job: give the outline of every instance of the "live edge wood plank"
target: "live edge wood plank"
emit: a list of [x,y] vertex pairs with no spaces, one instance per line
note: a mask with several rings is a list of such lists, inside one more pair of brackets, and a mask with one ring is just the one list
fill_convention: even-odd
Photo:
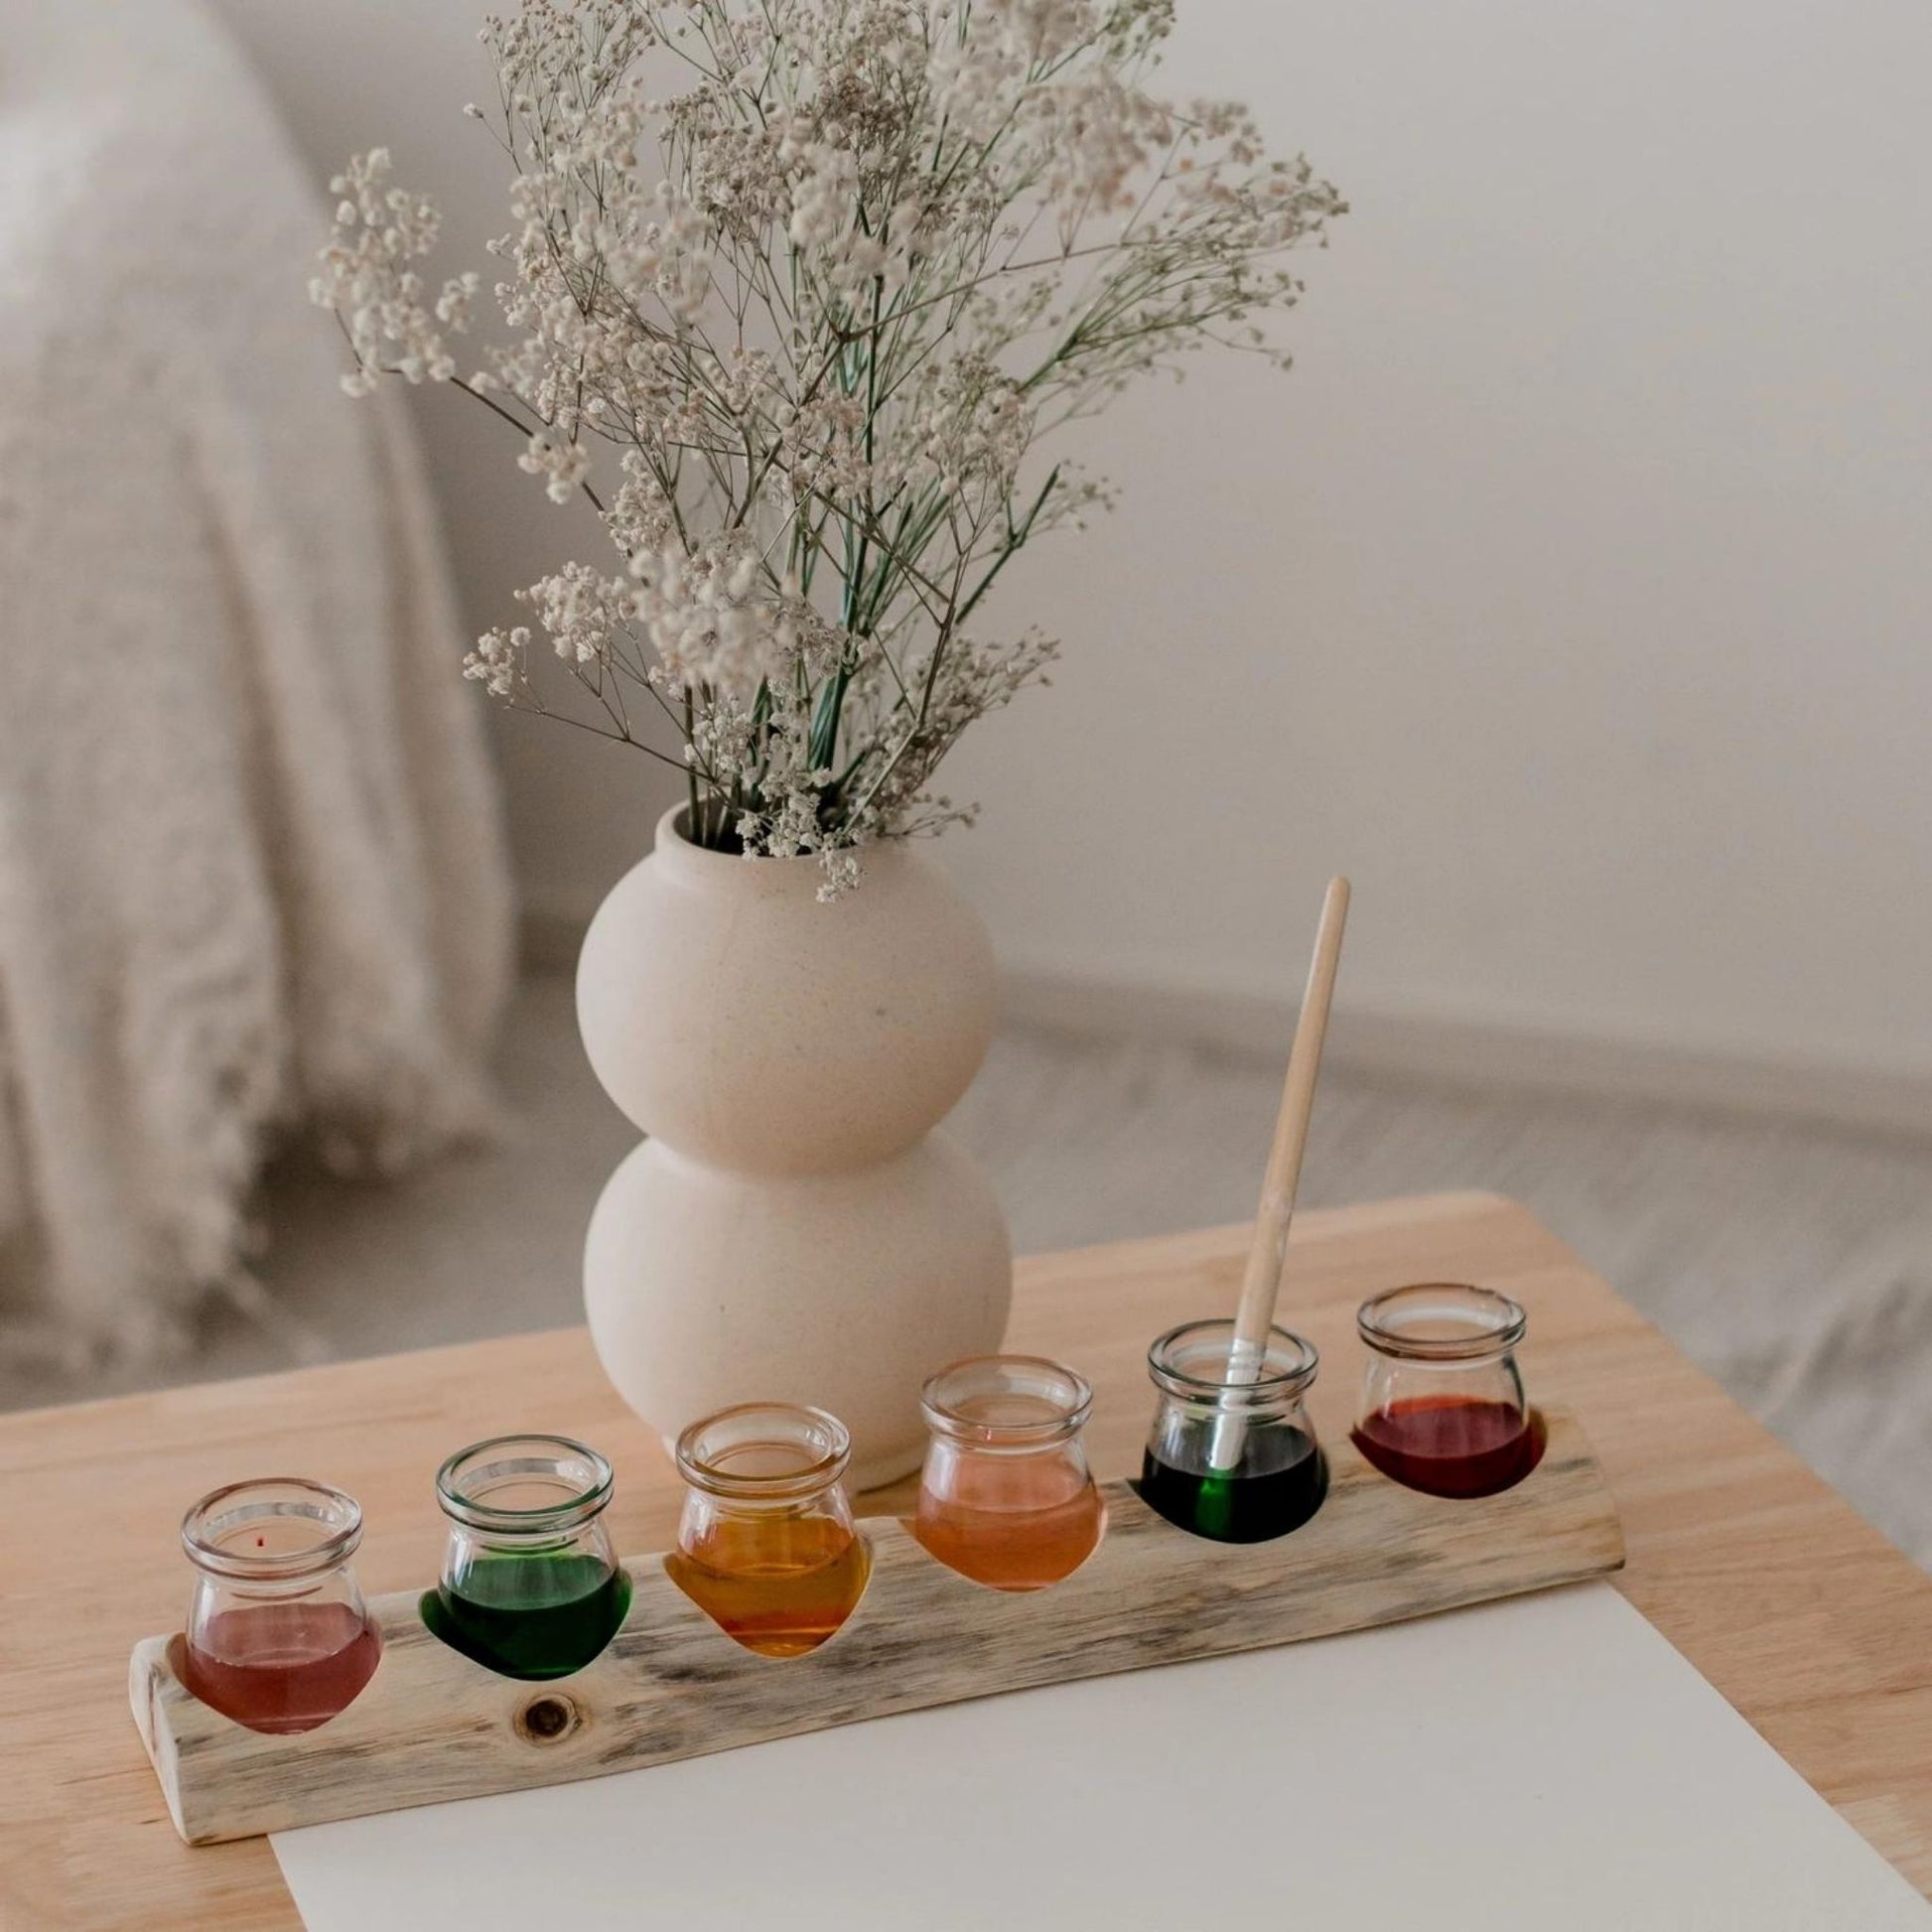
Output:
[[[595,1441],[617,1463],[620,1485],[608,1519],[621,1550],[663,1549],[674,1535],[678,1485],[659,1448],[607,1385],[581,1327],[0,1419],[0,1928],[22,1932],[301,1932],[270,1847],[259,1838],[192,1849],[178,1838],[126,1709],[128,1650],[145,1633],[178,1626],[189,1584],[175,1529],[188,1501],[237,1473],[302,1468],[344,1484],[364,1503],[369,1525],[358,1568],[370,1590],[399,1590],[435,1573],[443,1537],[429,1476],[451,1448],[506,1428],[559,1430]],[[1932,1583],[1639,1317],[1524,1208],[1491,1195],[1464,1192],[1298,1214],[1281,1316],[1324,1352],[1311,1412],[1330,1444],[1345,1434],[1360,1372],[1353,1310],[1367,1294],[1408,1281],[1449,1278],[1490,1283],[1525,1304],[1532,1323],[1523,1359],[1534,1393],[1582,1416],[1617,1506],[1629,1554],[1618,1587],[1853,1826],[1923,1889],[1932,1890]],[[1235,1305],[1248,1229],[1225,1228],[1033,1258],[1020,1263],[1010,1344],[1077,1364],[1097,1388],[1088,1449],[1103,1479],[1135,1470],[1150,1410],[1144,1348],[1166,1325]],[[904,1510],[903,1489],[871,1507]]]
[[179,1639],[147,1638],[132,1653],[129,1702],[180,1833],[198,1844],[419,1805],[598,1776],[960,1700],[1328,1635],[1599,1576],[1623,1562],[1616,1513],[1576,1421],[1555,1410],[1540,1466],[1510,1492],[1457,1503],[1410,1492],[1378,1474],[1345,1443],[1331,1450],[1332,1489],[1318,1516],[1289,1538],[1243,1547],[1204,1542],[1162,1521],[1123,1482],[1106,1485],[1108,1534],[1081,1570],[1048,1590],[1018,1595],[980,1587],[933,1561],[895,1519],[866,1523],[873,1565],[863,1601],[833,1639],[807,1656],[773,1661],[735,1644],[674,1586],[657,1557],[631,1563],[632,1606],[609,1648],[587,1669],[547,1685],[505,1680],[453,1651],[424,1628],[415,1590],[380,1597],[371,1606],[384,1638],[383,1662],[357,1701],[328,1725],[298,1737],[259,1735],[198,1703],[177,1677]]

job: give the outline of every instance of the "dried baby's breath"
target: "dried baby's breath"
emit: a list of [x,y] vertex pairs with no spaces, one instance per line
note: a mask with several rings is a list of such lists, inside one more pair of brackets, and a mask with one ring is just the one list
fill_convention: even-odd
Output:
[[436,207],[393,184],[386,150],[356,158],[334,184],[338,222],[313,294],[340,317],[351,349],[350,394],[386,375],[459,385],[521,432],[519,463],[559,502],[586,493],[615,546],[605,568],[574,562],[520,594],[531,621],[482,637],[465,668],[507,702],[543,710],[527,668],[535,635],[569,668],[589,707],[577,722],[642,748],[645,716],[666,717],[681,739],[697,836],[756,854],[821,853],[832,892],[856,879],[855,848],[973,816],[931,790],[934,769],[962,731],[1045,671],[1051,639],[984,637],[972,621],[1014,554],[1108,500],[1103,484],[1035,454],[1041,440],[1138,379],[1216,343],[1287,362],[1257,325],[1301,294],[1281,257],[1323,232],[1344,204],[1302,160],[1270,160],[1247,110],[1229,103],[1173,104],[1148,91],[1173,0],[534,0],[483,30],[500,81],[490,123],[510,166],[510,232],[491,245],[503,334],[465,377],[457,359],[482,288],[470,273],[430,290],[419,269],[438,239]]

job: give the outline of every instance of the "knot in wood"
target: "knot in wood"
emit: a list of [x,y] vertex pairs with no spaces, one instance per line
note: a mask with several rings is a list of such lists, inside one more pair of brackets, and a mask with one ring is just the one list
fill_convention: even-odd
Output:
[[572,1699],[557,1693],[547,1693],[532,1700],[517,1712],[513,1721],[516,1733],[525,1740],[537,1744],[553,1744],[573,1732],[582,1723],[582,1714]]

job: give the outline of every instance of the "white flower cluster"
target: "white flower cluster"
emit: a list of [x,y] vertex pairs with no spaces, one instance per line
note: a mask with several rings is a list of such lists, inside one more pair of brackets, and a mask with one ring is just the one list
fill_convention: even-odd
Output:
[[773,594],[762,575],[758,549],[741,527],[708,536],[690,549],[673,540],[653,556],[633,556],[630,568],[639,581],[633,596],[633,617],[653,650],[666,681],[679,689],[707,688],[749,705],[761,681],[782,675],[797,649],[796,627],[786,600]]
[[329,186],[338,199],[335,238],[322,254],[322,273],[311,282],[312,299],[336,312],[346,330],[356,365],[342,385],[353,397],[372,390],[377,371],[398,373],[413,383],[453,378],[457,364],[446,348],[443,329],[466,330],[481,281],[471,272],[447,282],[431,309],[424,306],[425,283],[409,263],[430,254],[437,241],[441,218],[432,203],[388,184],[392,164],[388,150],[378,148],[354,160]]
[[[983,637],[970,625],[1012,557],[1035,538],[1107,502],[1104,486],[1035,457],[1042,437],[1210,343],[1281,357],[1259,324],[1301,293],[1281,256],[1322,235],[1343,203],[1303,161],[1271,161],[1246,110],[1227,103],[1174,104],[1148,91],[1173,0],[529,0],[518,15],[484,25],[500,86],[491,121],[510,163],[510,231],[491,245],[504,335],[465,380],[448,344],[470,325],[479,278],[460,276],[431,298],[417,265],[436,243],[435,208],[392,185],[385,151],[358,158],[335,183],[339,218],[314,294],[341,317],[355,362],[345,385],[359,394],[380,374],[456,382],[521,431],[520,464],[558,503],[588,497],[618,554],[608,570],[572,563],[521,594],[531,621],[481,638],[465,669],[509,703],[547,710],[529,662],[535,633],[577,682],[591,727],[678,762],[689,775],[693,835],[754,853],[822,855],[830,891],[851,883],[862,844],[972,817],[931,787],[936,767],[965,727],[1044,675],[1050,640]],[[683,741],[672,757],[643,728],[653,714]]]

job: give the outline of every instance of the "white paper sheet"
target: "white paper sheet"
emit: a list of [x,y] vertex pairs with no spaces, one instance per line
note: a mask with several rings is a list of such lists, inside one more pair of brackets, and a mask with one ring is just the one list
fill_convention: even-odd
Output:
[[380,1816],[278,1835],[273,1844],[310,1932],[1177,1932],[1194,1924],[1316,1932],[1932,1932],[1932,1911],[1608,1586],[1594,1585],[1319,1642],[981,1701],[574,1785]]

